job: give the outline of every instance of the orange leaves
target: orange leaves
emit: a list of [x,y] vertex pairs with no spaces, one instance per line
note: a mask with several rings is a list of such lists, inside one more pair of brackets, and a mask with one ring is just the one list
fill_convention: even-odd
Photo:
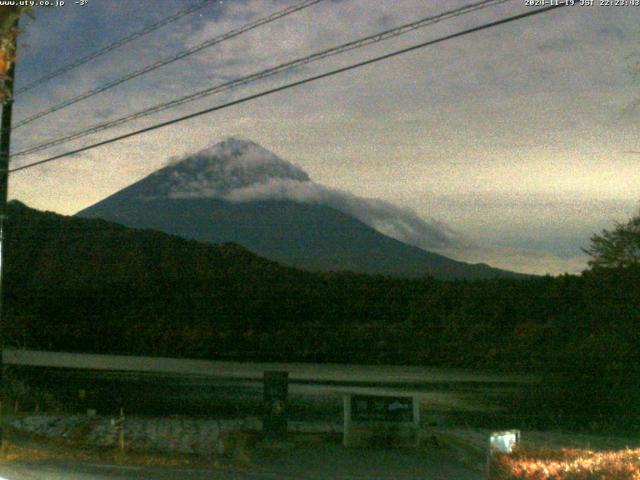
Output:
[[11,94],[9,89],[5,81],[11,78],[7,75],[12,64],[15,60],[15,40],[18,34],[17,28],[11,28],[0,37],[0,80],[4,81],[0,88],[0,102],[3,103],[9,99]]
[[8,78],[7,74],[11,65],[16,59],[15,53],[16,53],[15,43],[18,33],[18,29],[12,28],[5,32],[0,39],[0,79],[7,80]]
[[511,455],[496,455],[491,466],[492,478],[499,480],[593,480],[597,479],[608,480],[640,480],[640,448],[616,451],[596,452],[588,450],[571,449],[551,450],[528,450],[520,449]]
[[[0,80],[5,81],[9,79],[8,74],[12,64],[16,59],[16,39],[20,31],[14,26],[21,13],[25,12],[30,14],[32,10],[28,7],[6,6],[0,6]],[[9,99],[10,93],[6,85],[3,84],[0,88],[0,102],[4,102]]]

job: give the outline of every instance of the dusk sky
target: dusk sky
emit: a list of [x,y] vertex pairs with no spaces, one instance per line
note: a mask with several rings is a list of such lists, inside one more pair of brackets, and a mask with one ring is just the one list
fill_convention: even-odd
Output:
[[[634,79],[631,66],[640,61],[640,7],[573,6],[554,11],[453,40],[375,64],[11,175],[9,195],[35,208],[71,215],[157,170],[177,156],[183,156],[231,136],[252,140],[305,170],[314,182],[362,197],[381,199],[415,211],[422,219],[459,233],[466,241],[444,253],[456,258],[532,273],[579,272],[587,266],[582,250],[592,234],[628,218],[638,209],[640,197],[640,154],[640,128],[640,112],[629,109],[640,96],[640,74]],[[14,131],[12,152],[23,148],[341,43],[474,2],[451,0],[328,0],[145,75]],[[15,98],[14,123],[39,111],[227,31],[296,3],[270,0],[228,0],[215,3]],[[69,0],[64,7],[35,9],[35,19],[22,22],[16,83],[18,88],[69,62],[194,3],[186,0],[90,0],[82,7]],[[11,160],[14,167],[307,76],[529,10],[523,0],[514,0],[422,29],[226,93],[209,97],[44,152]]]

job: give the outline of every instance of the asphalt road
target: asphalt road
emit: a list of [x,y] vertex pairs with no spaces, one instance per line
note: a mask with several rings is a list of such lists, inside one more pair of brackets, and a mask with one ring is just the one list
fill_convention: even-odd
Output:
[[484,372],[453,368],[387,365],[368,365],[293,363],[272,363],[217,361],[152,357],[24,350],[9,348],[5,348],[2,353],[4,365],[79,369],[99,371],[131,372],[165,374],[194,375],[206,377],[262,380],[264,371],[273,370],[289,372],[289,379],[293,381],[307,380],[318,381],[332,381],[344,383],[359,382],[387,383],[460,382],[485,383],[532,383],[538,379],[534,376]]
[[443,480],[481,480],[483,476],[456,462],[438,450],[371,450],[345,449],[339,446],[318,445],[309,447],[299,447],[283,450],[266,450],[254,452],[250,467],[234,469],[221,468],[216,469],[136,467],[60,462],[29,463],[19,462],[0,466],[0,476],[7,480],[123,480],[127,479],[152,480],[220,480],[224,479],[253,480]]

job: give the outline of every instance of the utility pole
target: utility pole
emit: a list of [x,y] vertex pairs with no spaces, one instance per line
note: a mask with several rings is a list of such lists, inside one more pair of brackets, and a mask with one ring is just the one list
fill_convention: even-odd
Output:
[[[11,126],[12,122],[13,90],[15,74],[15,62],[14,58],[7,73],[5,84],[7,97],[2,106],[2,113],[0,125],[0,402],[5,396],[4,367],[3,354],[4,356],[3,313],[3,276],[5,264],[5,228],[8,193],[8,185]],[[13,25],[14,30],[12,52],[15,58],[18,21],[17,18]],[[4,418],[0,418],[0,447],[4,447]]]

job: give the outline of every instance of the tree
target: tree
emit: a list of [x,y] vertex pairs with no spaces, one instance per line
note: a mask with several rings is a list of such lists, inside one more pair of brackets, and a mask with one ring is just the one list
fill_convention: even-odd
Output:
[[[27,13],[31,15],[31,7],[23,6],[0,6],[0,80],[9,80],[8,73],[10,68],[16,57],[16,39],[19,33],[19,29],[15,28],[16,22],[22,13]],[[9,99],[9,92],[4,84],[0,86],[0,102],[4,102]]]
[[592,236],[590,240],[591,244],[589,248],[582,250],[593,258],[588,262],[591,267],[595,269],[604,268],[622,268],[640,265],[640,210],[626,223],[616,223],[614,230],[603,230],[601,234],[596,234]]

